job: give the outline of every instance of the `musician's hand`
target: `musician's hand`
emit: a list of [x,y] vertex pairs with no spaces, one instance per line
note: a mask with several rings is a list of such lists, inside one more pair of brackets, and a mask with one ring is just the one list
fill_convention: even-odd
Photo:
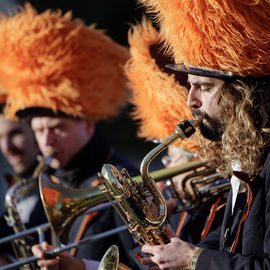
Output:
[[48,251],[54,248],[45,242],[42,243],[42,247],[38,244],[33,246],[32,249],[33,255],[41,259],[37,260],[37,264],[40,268],[42,270],[75,270],[73,269],[80,270],[85,270],[85,265],[83,261],[71,256],[68,252],[63,252],[59,253],[56,257],[49,259],[45,259],[44,255],[44,251]]
[[148,265],[149,270],[165,269],[176,270],[186,270],[190,269],[189,264],[191,258],[197,249],[198,248],[188,243],[183,241],[177,237],[175,235],[170,226],[167,226],[167,234],[171,242],[165,245],[159,245],[155,246],[145,245],[142,248],[142,252],[151,255],[143,258],[142,261],[143,264]]

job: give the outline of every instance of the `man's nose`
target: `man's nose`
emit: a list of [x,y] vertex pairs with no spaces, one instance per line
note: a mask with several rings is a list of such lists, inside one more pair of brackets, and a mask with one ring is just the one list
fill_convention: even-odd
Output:
[[191,87],[188,94],[187,102],[187,106],[191,108],[200,108],[202,105],[202,101],[201,103],[200,97],[198,92],[195,88]]
[[48,146],[53,146],[55,142],[55,137],[53,133],[54,132],[48,131],[47,130],[44,134],[44,136],[43,140],[45,145]]

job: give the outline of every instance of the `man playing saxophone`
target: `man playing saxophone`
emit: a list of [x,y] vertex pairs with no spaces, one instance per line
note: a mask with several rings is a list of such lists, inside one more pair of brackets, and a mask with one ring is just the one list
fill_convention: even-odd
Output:
[[[140,24],[132,26],[129,31],[128,36],[131,57],[125,66],[125,71],[126,75],[129,80],[129,84],[133,92],[131,102],[134,106],[132,114],[133,119],[138,120],[139,125],[138,136],[149,140],[151,139],[160,142],[174,132],[177,124],[181,121],[187,119],[192,119],[191,109],[187,106],[186,101],[188,94],[186,88],[188,85],[186,81],[188,75],[175,72],[166,68],[164,64],[173,63],[173,59],[168,55],[162,46],[161,37],[159,33],[153,26],[150,20],[144,18]],[[168,217],[170,223],[180,237],[191,243],[196,244],[208,235],[208,233],[217,229],[221,224],[223,213],[223,206],[226,196],[222,189],[212,198],[205,204],[199,203],[199,198],[193,198],[198,200],[196,207],[192,206],[188,210],[183,207],[184,211],[174,215],[173,212],[176,207],[175,202],[178,201],[179,209],[181,208],[181,200],[187,200],[184,198],[183,179],[192,172],[188,172],[185,174],[181,174],[173,178],[174,188],[179,194],[178,199],[167,201]],[[163,157],[162,160],[167,168],[194,160],[199,160],[200,150],[199,143],[195,135],[182,141],[178,140],[172,145],[168,147],[168,155]],[[218,244],[215,239],[216,237],[212,239],[209,237],[203,241],[209,246],[218,248]],[[185,191],[188,190],[190,196],[194,195],[189,181],[186,185]],[[160,187],[167,200],[166,191],[166,185],[161,183]],[[219,211],[210,212],[215,207]],[[203,175],[203,166],[196,171],[201,170]],[[206,186],[202,182],[201,187]]]
[[235,269],[270,269],[269,215],[269,146],[270,142],[269,127],[270,120],[269,103],[270,48],[269,43],[270,8],[269,1],[217,1],[147,0],[143,3],[150,6],[148,10],[157,12],[164,40],[174,56],[176,64],[168,67],[188,74],[189,89],[187,101],[188,106],[192,109],[194,117],[202,117],[203,121],[200,127],[201,133],[205,139],[202,144],[206,157],[224,174],[234,173],[231,179],[231,191],[228,198],[220,236],[219,250],[203,249],[188,243],[176,237],[170,229],[169,233],[171,242],[166,245],[153,246],[145,245],[141,250],[151,256],[143,258],[143,263],[148,265],[149,269],[216,269],[220,270]]

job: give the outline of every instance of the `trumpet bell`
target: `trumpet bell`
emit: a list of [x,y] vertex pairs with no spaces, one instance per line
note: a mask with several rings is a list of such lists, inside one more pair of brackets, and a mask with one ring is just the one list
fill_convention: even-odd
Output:
[[89,208],[106,201],[106,198],[103,194],[101,188],[97,187],[92,187],[80,189],[66,188],[64,186],[57,184],[60,180],[54,176],[45,174],[46,173],[40,173],[39,179],[39,183],[40,193],[45,212],[50,223],[56,235],[62,243],[67,244],[68,242],[68,237],[69,229],[76,218],[80,214],[84,212]]

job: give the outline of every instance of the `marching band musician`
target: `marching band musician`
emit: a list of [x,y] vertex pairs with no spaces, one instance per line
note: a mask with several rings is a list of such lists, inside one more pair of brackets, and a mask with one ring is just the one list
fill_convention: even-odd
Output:
[[270,136],[269,132],[270,118],[269,104],[270,46],[269,40],[270,32],[270,2],[265,0],[251,1],[238,1],[232,0],[220,1],[214,0],[192,1],[176,0],[144,0],[144,4],[157,14],[163,39],[178,64],[169,67],[188,74],[189,89],[187,103],[192,110],[194,116],[204,119],[199,129],[204,139],[201,145],[206,157],[225,175],[232,171],[233,175],[231,179],[231,191],[228,198],[221,231],[219,250],[203,249],[186,242],[176,237],[172,230],[168,227],[168,236],[172,240],[169,244],[162,246],[143,246],[142,251],[151,256],[143,258],[143,263],[151,269],[216,269],[270,269],[269,212],[269,185],[270,177],[269,152]]
[[[133,94],[131,102],[134,106],[132,117],[139,122],[139,129],[138,136],[143,138],[161,141],[173,133],[177,124],[181,121],[192,118],[190,107],[186,106],[187,90],[186,74],[177,73],[165,68],[165,64],[172,63],[172,57],[167,55],[162,47],[161,39],[159,33],[153,26],[151,21],[144,18],[141,23],[132,27],[129,32],[128,38],[131,57],[125,65],[125,72],[129,80],[129,84]],[[213,248],[218,248],[218,244],[215,237],[204,239],[207,234],[212,231],[211,235],[219,228],[223,215],[225,196],[222,194],[218,194],[213,202],[195,207],[188,210],[184,209],[180,214],[173,214],[176,207],[175,200],[171,199],[166,196],[166,184],[158,182],[159,187],[163,192],[164,196],[167,200],[168,216],[169,221],[179,237],[191,243],[196,244],[203,239],[206,246]],[[198,160],[199,151],[199,145],[194,135],[188,139],[176,141],[173,145],[168,147],[168,154],[161,159],[166,167],[171,167],[189,162],[193,160]],[[178,193],[183,196],[182,182],[185,176],[191,172],[174,176],[173,180]],[[210,210],[214,207],[219,208],[211,217]],[[192,195],[192,188],[186,187],[190,189]],[[162,88],[162,92],[157,90]]]
[[[32,176],[33,172],[36,167],[38,163],[37,157],[40,152],[37,144],[35,138],[34,134],[31,128],[28,124],[22,122],[16,121],[12,121],[6,118],[3,112],[6,98],[3,97],[0,103],[0,127],[1,125],[0,134],[0,148],[3,155],[8,162],[11,166],[15,174],[15,178],[17,176],[20,178],[28,178]],[[7,179],[9,185],[13,184],[16,179],[11,179]]]
[[[123,73],[123,65],[129,57],[128,50],[115,42],[93,26],[86,26],[78,19],[72,19],[70,12],[62,15],[60,11],[54,12],[49,10],[39,14],[28,4],[12,17],[1,17],[0,26],[0,53],[1,69],[0,82],[7,90],[10,97],[5,114],[12,119],[16,117],[29,122],[35,134],[40,150],[44,156],[52,156],[49,173],[57,177],[62,185],[73,188],[83,188],[98,185],[97,174],[105,163],[111,163],[120,168],[125,167],[132,175],[138,174],[138,170],[130,163],[113,150],[112,146],[103,138],[96,127],[98,121],[107,120],[117,115],[123,107],[128,96],[125,77]],[[112,229],[124,223],[112,208],[82,216],[76,219],[69,232],[69,242],[77,241],[85,237]],[[113,244],[118,245],[120,252],[120,261],[129,265],[128,250],[134,245],[134,241],[129,232],[125,231],[113,236],[109,236],[100,243],[94,242],[88,242],[71,251],[76,258],[82,258],[94,260],[100,260],[108,248]]]

